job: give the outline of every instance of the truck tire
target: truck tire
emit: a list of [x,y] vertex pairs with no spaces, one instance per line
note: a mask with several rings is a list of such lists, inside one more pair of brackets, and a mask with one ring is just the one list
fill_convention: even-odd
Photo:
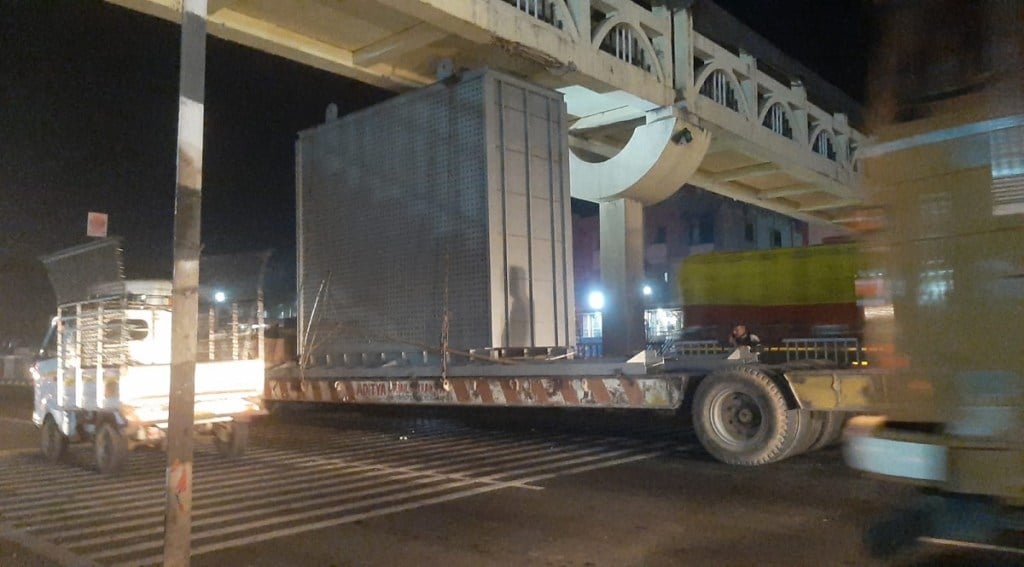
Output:
[[702,380],[695,393],[692,410],[695,431],[703,447],[716,459],[727,464],[753,466],[776,462],[789,456],[801,441],[805,441],[806,420],[799,410],[789,410],[782,391],[768,375],[754,367],[742,366],[713,373]]
[[68,439],[57,425],[52,415],[47,415],[44,419],[41,429],[41,451],[46,461],[54,464],[60,461],[64,456],[66,452],[68,444]]
[[824,416],[817,412],[806,410],[799,410],[799,422],[797,426],[797,438],[788,454],[780,458],[786,458],[799,455],[813,450],[814,443],[818,440],[822,433],[826,424]]
[[249,422],[234,421],[229,425],[225,426],[219,431],[215,431],[214,436],[214,443],[220,455],[229,459],[234,459],[243,456],[247,448],[249,435]]
[[819,434],[808,450],[809,451],[814,451],[834,445],[841,439],[843,429],[846,419],[846,413],[835,411],[821,411],[813,413],[819,414],[824,422],[824,426]]
[[117,475],[122,471],[128,459],[129,449],[129,444],[127,439],[115,424],[109,421],[105,421],[98,426],[93,442],[97,467],[100,473],[106,475]]

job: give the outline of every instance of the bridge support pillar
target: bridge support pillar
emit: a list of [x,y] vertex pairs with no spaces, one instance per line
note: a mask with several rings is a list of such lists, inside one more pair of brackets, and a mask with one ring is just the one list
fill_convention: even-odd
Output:
[[710,146],[711,137],[709,133],[683,118],[678,110],[670,106],[646,112],[646,124],[636,127],[630,140],[619,153],[603,162],[587,162],[570,153],[570,179],[572,196],[600,204],[600,251],[601,273],[606,299],[602,325],[604,355],[631,356],[644,349],[646,341],[640,292],[644,276],[643,207],[659,202],[671,196],[694,174]]
[[602,323],[603,351],[606,356],[631,356],[644,349],[646,341],[640,292],[644,276],[643,203],[632,199],[619,199],[600,203],[600,258],[601,274],[606,300]]

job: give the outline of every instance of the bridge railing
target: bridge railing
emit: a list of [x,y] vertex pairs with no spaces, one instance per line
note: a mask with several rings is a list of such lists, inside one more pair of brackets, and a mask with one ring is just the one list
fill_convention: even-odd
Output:
[[559,30],[578,43],[587,44],[596,52],[602,52],[653,75],[663,84],[672,84],[672,63],[671,43],[672,23],[669,11],[663,8],[648,9],[632,0],[501,0],[522,12]]
[[549,0],[502,0],[507,3],[514,6],[523,12],[537,19],[553,26],[560,30],[565,29],[565,23],[569,18],[568,9],[563,1]]
[[687,88],[688,103],[695,103],[696,97],[712,101],[748,125],[758,125],[784,139],[790,140],[794,148],[816,157],[811,160],[816,170],[827,173],[845,183],[857,175],[856,152],[864,140],[863,135],[851,128],[844,113],[830,113],[809,101],[804,86],[797,80],[791,80],[787,86],[766,69],[760,68],[757,59],[741,50],[737,54],[696,32],[693,35],[693,84]]

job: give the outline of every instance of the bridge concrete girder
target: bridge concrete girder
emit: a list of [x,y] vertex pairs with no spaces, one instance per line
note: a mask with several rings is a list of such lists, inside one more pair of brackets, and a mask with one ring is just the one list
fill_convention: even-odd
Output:
[[645,124],[636,128],[628,142],[615,156],[600,162],[587,162],[570,151],[570,189],[573,197],[593,202],[608,202],[623,199],[630,199],[646,205],[654,204],[672,196],[696,171],[710,146],[711,138],[709,133],[684,120],[673,106],[647,112]]
[[414,50],[422,48],[447,36],[447,32],[424,23],[419,23],[413,26],[353,52],[353,63],[357,66],[363,67],[384,60],[397,57]]
[[746,121],[743,117],[710,101],[700,100],[694,104],[696,113],[705,119],[701,123],[712,122],[717,126],[708,127],[717,140],[748,155],[758,156],[759,160],[776,164],[777,168],[784,170],[794,176],[820,186],[822,191],[833,193],[844,198],[856,198],[855,191],[851,186],[852,179],[849,172],[843,170],[838,164],[810,151],[804,151],[799,142],[784,138],[763,127],[759,123]]
[[[496,46],[502,50],[538,64],[549,71],[529,77],[530,81],[553,89],[568,84],[578,84],[600,91],[613,91],[616,85],[629,85],[630,91],[643,99],[662,105],[672,104],[676,100],[669,70],[658,67],[655,74],[618,60],[598,49],[593,38],[582,36],[572,18],[565,19],[566,33],[555,33],[548,24],[534,18],[522,18],[518,8],[502,2],[452,2],[448,0],[375,0],[376,3],[453,33],[474,43],[491,47]],[[625,10],[643,12],[625,2],[620,8]],[[609,24],[620,22],[620,17],[605,22]],[[648,52],[655,53],[653,47],[648,45]],[[594,30],[595,35],[603,37],[600,31]],[[661,18],[652,18],[657,23]]]
[[[207,34],[223,39],[375,86],[391,90],[400,91],[421,87],[437,81],[433,72],[426,73],[399,66],[386,59],[379,58],[361,66],[355,62],[356,52],[298,30],[290,29],[266,17],[254,16],[240,9],[250,4],[241,0],[210,0]],[[112,4],[170,21],[181,22],[181,0],[104,0]]]
[[[208,34],[393,91],[414,89],[436,82],[439,62],[451,61],[459,69],[490,67],[564,93],[569,113],[571,143],[584,154],[613,156],[647,112],[670,105],[686,109],[686,117],[715,139],[709,155],[723,145],[736,144],[744,157],[722,168],[723,159],[704,162],[697,171],[712,181],[702,188],[728,196],[747,195],[743,200],[799,218],[829,223],[863,195],[855,160],[866,139],[847,121],[847,110],[858,116],[856,103],[832,92],[823,83],[721,11],[694,3],[635,2],[631,0],[553,0],[545,2],[498,0],[207,0],[209,16]],[[105,0],[133,10],[180,22],[181,0]],[[774,196],[772,192],[803,182],[817,189]],[[676,189],[674,181],[666,184],[666,193]],[[760,164],[763,171],[742,169]],[[639,197],[643,203],[661,197]],[[665,147],[651,145],[656,155]]]
[[[609,159],[599,162],[587,162],[570,151],[570,190],[573,197],[600,203],[600,259],[602,284],[606,298],[602,327],[604,353],[610,356],[629,356],[644,349],[645,337],[639,292],[644,277],[643,208],[672,196],[696,172],[711,144],[711,134],[684,120],[675,107],[663,107],[645,112],[645,123],[636,127],[626,145]],[[627,106],[578,121],[581,131],[598,129],[609,125],[607,117],[634,116]]]
[[[828,202],[805,209],[801,209],[800,202],[786,198],[810,193],[821,192],[820,188],[812,186],[808,187],[802,187],[798,190],[794,187],[792,192],[785,195],[767,195],[753,188],[731,181],[716,181],[704,172],[696,172],[690,179],[691,184],[720,195],[751,204],[803,221],[813,224],[831,224],[835,222],[832,217],[821,213],[829,209],[838,209],[851,206],[854,201],[836,198]],[[841,231],[846,232],[842,227],[838,227]]]

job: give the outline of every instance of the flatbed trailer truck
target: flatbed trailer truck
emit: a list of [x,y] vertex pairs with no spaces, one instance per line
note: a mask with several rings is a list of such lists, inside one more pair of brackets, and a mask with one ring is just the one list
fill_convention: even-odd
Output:
[[[710,335],[663,344],[629,359],[573,359],[571,349],[493,348],[441,354],[441,347],[418,349],[395,343],[372,349],[353,349],[338,356],[316,356],[315,344],[338,337],[313,338],[300,345],[298,361],[268,369],[264,398],[268,407],[296,403],[619,409],[682,412],[691,415],[700,441],[713,456],[726,463],[742,465],[765,464],[837,443],[850,410],[820,401],[832,391],[832,382],[822,386],[820,374],[800,374],[813,369],[866,368],[869,358],[862,348],[863,308],[873,309],[872,298],[861,293],[871,274],[863,271],[854,243],[803,248],[710,254],[685,260],[679,282],[683,297],[690,297],[696,305],[684,307],[684,314],[702,330],[729,331],[713,322],[744,321],[760,333],[762,327],[805,333],[769,342],[755,352],[725,346]],[[842,336],[813,336],[816,328],[843,330]],[[756,274],[789,270],[768,282],[755,280]],[[303,326],[311,336],[319,322],[312,313]],[[812,289],[793,289],[802,273]],[[860,374],[849,375],[859,385]],[[720,285],[723,279],[740,283]]]
[[[700,346],[673,360],[648,351],[594,360],[572,360],[574,336],[572,262],[565,104],[560,94],[487,70],[466,73],[340,118],[330,112],[324,123],[301,133],[296,148],[298,362],[268,369],[264,395],[265,403],[388,404],[491,407],[564,407],[675,411],[691,406],[699,440],[713,456],[732,465],[761,465],[825,446],[837,439],[845,414],[807,407],[789,373],[830,364],[822,361],[795,361],[761,365],[752,354]],[[820,350],[807,346],[805,355]]]
[[[777,365],[757,364],[754,357],[729,359],[723,355],[713,355],[678,363],[662,361],[653,365],[643,361],[531,360],[496,359],[492,362],[471,362],[447,365],[447,371],[429,361],[432,355],[422,352],[392,352],[359,353],[360,367],[324,366],[305,368],[290,364],[268,370],[264,400],[270,407],[284,403],[429,405],[434,406],[576,408],[677,411],[691,407],[696,431],[703,446],[720,461],[740,465],[763,465],[837,442],[846,413],[804,410],[787,374],[808,367],[832,366],[830,361],[804,361]],[[380,362],[376,367],[362,365],[366,358]]]

